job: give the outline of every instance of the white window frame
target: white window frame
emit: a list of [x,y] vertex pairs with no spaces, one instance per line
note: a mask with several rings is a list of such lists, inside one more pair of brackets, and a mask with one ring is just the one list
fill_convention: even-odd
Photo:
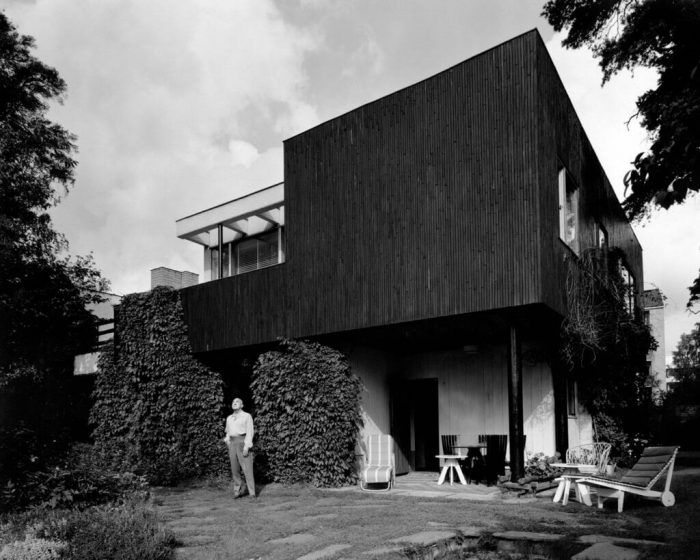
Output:
[[[562,167],[559,172],[558,179],[559,219],[559,237],[565,244],[577,254],[579,254],[580,238],[579,195],[578,187],[574,183],[566,169]],[[573,229],[570,223],[573,219]]]

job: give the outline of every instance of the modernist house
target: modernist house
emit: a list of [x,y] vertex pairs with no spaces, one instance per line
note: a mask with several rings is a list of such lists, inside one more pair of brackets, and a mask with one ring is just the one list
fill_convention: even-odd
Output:
[[458,434],[464,440],[476,441],[479,434],[508,434],[512,472],[522,472],[525,449],[550,454],[592,439],[590,417],[578,406],[575,387],[554,359],[559,328],[566,311],[565,284],[569,265],[592,247],[620,247],[626,256],[621,264],[633,294],[643,283],[641,249],[576,114],[539,33],[535,29],[424,80],[330,120],[284,141],[284,182],[176,221],[178,237],[203,245],[205,282],[181,290],[193,351],[235,383],[246,384],[244,363],[282,337],[315,339],[344,351],[366,387],[362,402],[366,432],[392,433],[397,443],[398,471],[436,468],[441,434]]

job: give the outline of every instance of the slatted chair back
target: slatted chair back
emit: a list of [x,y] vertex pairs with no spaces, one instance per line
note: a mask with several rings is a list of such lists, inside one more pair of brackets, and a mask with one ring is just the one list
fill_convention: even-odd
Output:
[[621,478],[620,483],[651,489],[669,467],[675,458],[678,448],[673,446],[667,447],[646,447],[639,459],[631,469]]
[[394,451],[393,438],[387,434],[373,434],[368,436],[367,441],[367,445],[366,466],[371,467],[393,467],[392,460]]
[[574,464],[595,466],[598,473],[603,473],[607,464],[611,447],[611,443],[599,442],[586,444],[569,448],[566,453],[566,463]]
[[497,476],[505,474],[506,455],[506,451],[508,439],[508,435],[482,434],[478,436],[479,443],[486,446],[484,457],[486,469],[487,480],[496,480]]
[[365,462],[363,467],[360,472],[360,486],[362,490],[370,490],[369,484],[380,484],[385,485],[383,490],[390,490],[394,482],[395,472],[395,464],[394,445],[393,438],[387,434],[372,434],[367,437],[366,444]]
[[458,435],[442,435],[441,438],[443,453],[445,455],[456,455],[454,447],[457,445],[457,441]]

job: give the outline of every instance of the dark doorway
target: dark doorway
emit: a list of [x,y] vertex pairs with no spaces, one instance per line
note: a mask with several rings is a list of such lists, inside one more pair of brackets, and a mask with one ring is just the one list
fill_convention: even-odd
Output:
[[394,384],[392,390],[392,434],[398,447],[397,460],[397,472],[405,472],[409,470],[428,471],[439,471],[439,463],[435,456],[439,453],[438,390],[438,382],[437,378],[413,380],[397,380]]

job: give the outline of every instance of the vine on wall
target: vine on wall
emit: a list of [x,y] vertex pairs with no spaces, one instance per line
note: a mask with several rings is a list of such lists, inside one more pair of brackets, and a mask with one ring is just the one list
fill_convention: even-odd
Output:
[[355,451],[361,419],[360,410],[360,380],[352,374],[346,357],[340,352],[317,343],[304,341],[282,341],[279,350],[267,352],[259,356],[253,370],[252,390],[256,413],[256,451],[268,468],[268,476],[277,482],[288,483],[306,482],[318,487],[332,487],[355,483],[357,479]]
[[155,484],[171,484],[184,479],[208,473],[218,473],[226,468],[226,450],[221,442],[222,426],[223,385],[219,375],[204,366],[193,357],[186,330],[179,292],[169,288],[159,287],[150,292],[125,296],[117,310],[115,325],[115,344],[106,349],[100,357],[95,385],[91,422],[95,425],[94,436],[96,446],[114,467],[144,474]]
[[567,282],[568,314],[562,326],[561,357],[577,384],[579,399],[593,417],[597,438],[601,441],[610,441],[613,445],[613,454],[621,459],[628,453],[630,442],[637,436],[650,433],[649,423],[653,406],[650,389],[651,379],[646,359],[649,351],[656,348],[657,344],[640,314],[627,309],[628,291],[618,268],[624,253],[618,249],[588,251],[578,259],[570,258]]

